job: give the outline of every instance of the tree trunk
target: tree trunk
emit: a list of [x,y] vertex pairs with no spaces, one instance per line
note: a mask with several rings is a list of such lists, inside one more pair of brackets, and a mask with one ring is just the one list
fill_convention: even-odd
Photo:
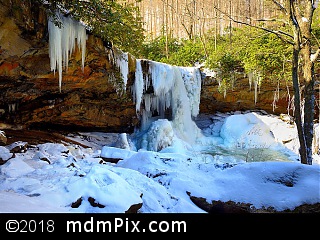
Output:
[[299,57],[300,49],[299,44],[295,44],[293,47],[292,66],[292,78],[294,94],[294,118],[296,125],[300,146],[299,150],[300,158],[301,163],[307,163],[307,148],[305,136],[305,132],[304,134],[305,129],[303,126],[302,116],[301,112],[301,108],[300,87],[298,74],[299,64]]
[[312,165],[312,157],[313,153],[312,148],[314,133],[314,125],[315,103],[315,94],[314,87],[315,83],[314,74],[314,65],[311,59],[311,25],[307,24],[301,26],[301,30],[303,35],[306,39],[301,49],[302,67],[304,83],[304,98],[305,102],[304,109],[304,127],[305,139],[306,143],[307,157],[306,161],[301,163]]
[[[314,83],[314,79],[312,78],[307,80],[306,81],[304,90],[305,98],[304,96],[305,101],[304,106],[304,132],[305,136],[306,152],[306,159],[301,159],[301,163],[306,164],[312,165],[312,153],[313,155],[312,148],[314,132],[314,122],[313,124],[315,110],[314,112],[314,108],[315,104]],[[309,73],[310,69],[305,69],[304,72],[307,70]],[[306,68],[306,66],[303,67]]]
[[[290,0],[292,24],[294,28],[294,50],[300,50],[301,62],[301,68],[302,72],[299,76],[303,82],[304,115],[303,116],[303,121],[301,115],[295,117],[298,130],[300,146],[301,163],[305,164],[312,165],[312,157],[313,153],[312,151],[314,131],[315,98],[314,83],[315,85],[314,72],[314,63],[311,59],[311,41],[312,33],[311,25],[314,8],[313,7],[313,1],[309,0],[297,2]],[[293,76],[293,82],[296,86],[298,76]],[[299,59],[294,59],[293,65],[299,64]],[[300,103],[295,101],[295,109]],[[304,7],[304,11],[300,12],[302,4]],[[299,130],[301,127],[301,123],[304,128]],[[295,89],[295,98],[297,93]]]

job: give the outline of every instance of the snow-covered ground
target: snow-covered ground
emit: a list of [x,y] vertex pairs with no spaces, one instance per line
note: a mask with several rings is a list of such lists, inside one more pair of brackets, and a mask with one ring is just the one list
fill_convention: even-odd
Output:
[[205,198],[208,203],[217,200],[251,204],[255,208],[266,208],[271,207],[278,211],[294,208],[303,204],[320,203],[320,181],[319,155],[314,155],[313,165],[304,165],[299,162],[298,149],[298,141],[295,127],[276,116],[260,113],[245,113],[235,112],[230,114],[200,115],[194,119],[200,131],[198,136],[189,137],[181,136],[170,121],[163,119],[155,120],[145,132],[130,134],[115,134],[98,132],[82,133],[70,133],[67,137],[89,146],[85,148],[76,144],[46,143],[33,146],[29,144],[26,149],[14,154],[10,151],[17,146],[24,146],[27,142],[16,142],[7,146],[0,146],[0,157],[5,163],[0,166],[0,212],[5,213],[37,212],[92,213],[124,213],[132,206],[140,206],[139,213],[205,213],[190,200],[190,196]]

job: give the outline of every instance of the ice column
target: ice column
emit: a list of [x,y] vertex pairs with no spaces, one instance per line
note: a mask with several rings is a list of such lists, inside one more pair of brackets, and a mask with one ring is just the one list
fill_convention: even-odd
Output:
[[[181,137],[190,142],[194,141],[197,136],[201,133],[191,117],[196,117],[199,113],[200,96],[201,88],[201,77],[200,70],[197,68],[189,67],[191,68],[174,66],[167,64],[148,60],[149,68],[147,73],[143,73],[141,66],[141,60],[137,60],[136,65],[136,69],[135,82],[133,88],[133,95],[136,102],[136,110],[139,111],[142,119],[141,130],[147,130],[152,120],[154,120],[165,117],[165,111],[170,108],[172,112],[172,122],[176,131]],[[151,83],[153,89],[153,93],[147,93],[146,91]],[[153,113],[157,113],[158,117],[152,118]],[[141,103],[144,103],[144,107],[141,109]]]
[[119,68],[123,82],[124,86],[123,85],[123,90],[126,90],[127,80],[128,82],[129,67],[128,63],[129,59],[128,57],[128,53],[120,52],[120,54],[116,55],[116,63]]
[[136,66],[135,79],[134,84],[132,88],[133,99],[136,104],[136,112],[139,112],[142,100],[144,88],[144,81],[142,69],[141,65],[141,61],[142,60],[138,59],[136,61]]

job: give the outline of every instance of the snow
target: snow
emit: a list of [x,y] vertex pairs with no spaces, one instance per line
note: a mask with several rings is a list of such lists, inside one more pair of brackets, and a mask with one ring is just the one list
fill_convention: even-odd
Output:
[[224,140],[224,145],[231,147],[244,148],[270,148],[276,143],[273,135],[269,127],[262,121],[259,118],[255,113],[249,113],[245,115],[234,115],[227,118],[221,129],[220,135]]
[[[256,208],[266,208],[271,207],[278,211],[294,208],[303,204],[320,203],[320,179],[319,156],[315,154],[313,165],[300,164],[298,153],[296,130],[294,126],[281,120],[278,116],[262,114],[261,112],[235,112],[222,114],[208,115],[200,114],[194,121],[202,133],[192,145],[180,138],[175,132],[172,121],[161,119],[153,122],[149,130],[142,135],[132,134],[110,134],[97,132],[73,134],[66,137],[91,146],[87,148],[74,144],[46,143],[33,146],[13,155],[10,151],[13,147],[27,144],[22,142],[0,147],[0,158],[8,161],[0,166],[0,212],[5,213],[45,212],[54,213],[123,213],[135,204],[142,204],[139,213],[201,213],[206,212],[192,202],[189,195],[205,198],[207,202],[216,201],[233,201],[237,203],[247,203]],[[116,158],[121,159],[116,163],[106,162],[103,158]],[[145,141],[146,147],[140,148],[134,145],[139,141]],[[80,199],[81,204],[77,206],[73,205]],[[118,141],[128,143],[122,145]],[[258,137],[252,133],[258,133]],[[94,199],[94,204],[90,200]]]
[[[5,161],[9,159],[12,155],[8,149],[2,146],[0,146],[0,158]],[[4,134],[4,133],[5,132],[1,133]]]

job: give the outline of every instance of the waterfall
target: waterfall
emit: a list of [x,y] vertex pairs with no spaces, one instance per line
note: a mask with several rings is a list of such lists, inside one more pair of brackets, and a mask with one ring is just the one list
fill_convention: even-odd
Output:
[[[196,117],[199,113],[200,96],[201,88],[201,76],[199,68],[191,67],[181,67],[153,61],[147,60],[148,64],[148,72],[143,73],[141,65],[141,60],[137,60],[135,79],[133,90],[134,98],[136,102],[136,109],[141,113],[141,130],[147,130],[153,121],[160,118],[166,118],[166,111],[169,110],[171,114],[172,122],[174,128],[179,136],[183,139],[189,142],[194,142],[196,138],[200,136],[200,131],[191,117]],[[152,87],[154,92],[145,92],[149,87],[149,83]],[[143,106],[141,110],[141,105]]]
[[[137,114],[141,116],[141,129],[146,130],[155,119],[164,118],[170,118],[173,126],[180,137],[189,142],[193,142],[200,134],[201,130],[197,127],[192,118],[197,116],[199,112],[201,85],[201,76],[200,69],[196,67],[181,67],[153,61],[147,60],[148,66],[147,72],[143,72],[141,64],[143,59],[136,59],[136,65],[135,80],[131,90],[135,101]],[[59,73],[59,88],[61,92],[62,73],[63,69],[68,69],[68,64],[69,58],[77,45],[82,52],[82,70],[84,67],[87,35],[85,26],[82,24],[57,12],[57,17],[62,23],[61,28],[55,25],[51,17],[48,22],[49,40],[49,53],[51,70]],[[124,84],[122,88],[126,89],[129,71],[128,58],[128,53],[119,52],[122,54],[115,56],[115,62],[119,69]],[[169,111],[171,116],[167,116]],[[149,88],[153,89],[150,93]]]

